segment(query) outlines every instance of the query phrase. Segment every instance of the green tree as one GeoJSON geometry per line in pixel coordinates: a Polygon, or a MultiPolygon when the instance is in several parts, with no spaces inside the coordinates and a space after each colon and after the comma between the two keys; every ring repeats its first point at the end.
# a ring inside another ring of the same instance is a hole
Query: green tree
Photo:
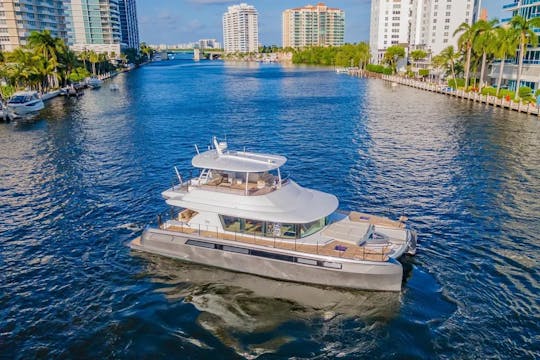
{"type": "Polygon", "coordinates": [[[417,62],[416,63],[415,67],[418,68],[418,61],[426,58],[428,54],[427,53],[427,52],[421,49],[418,49],[411,51],[409,55],[413,62],[417,62]]]}
{"type": "Polygon", "coordinates": [[[28,46],[43,57],[49,64],[47,67],[54,69],[48,77],[48,83],[54,87],[58,86],[58,77],[56,73],[58,69],[59,61],[58,63],[59,54],[63,52],[65,45],[62,39],[52,36],[49,30],[44,30],[40,32],[33,31],[28,38],[28,46]]]}
{"type": "Polygon", "coordinates": [[[519,92],[521,80],[523,66],[523,62],[526,50],[527,45],[535,46],[538,45],[538,38],[535,34],[533,28],[540,28],[540,17],[538,17],[527,19],[519,15],[515,15],[509,22],[510,26],[518,33],[519,41],[519,59],[516,83],[516,90],[515,92],[516,98],[519,98],[519,92]]]}
{"type": "Polygon", "coordinates": [[[488,54],[492,54],[495,52],[496,38],[495,27],[498,23],[498,19],[494,19],[490,21],[480,20],[475,24],[476,28],[476,36],[473,42],[473,46],[477,52],[482,54],[481,64],[480,81],[479,86],[481,89],[484,85],[484,78],[487,58],[488,54]]]}
{"type": "Polygon", "coordinates": [[[460,50],[464,51],[466,55],[465,70],[465,88],[468,89],[469,80],[469,76],[471,64],[471,58],[473,46],[474,38],[475,40],[477,29],[473,24],[472,26],[465,22],[464,22],[455,30],[453,35],[455,36],[459,33],[462,33],[458,39],[458,46],[460,50]]]}
{"type": "Polygon", "coordinates": [[[99,55],[94,51],[90,51],[89,54],[88,58],[90,62],[92,65],[92,75],[95,76],[96,76],[96,63],[98,63],[100,59],[99,60],[99,55]]]}
{"type": "Polygon", "coordinates": [[[503,73],[506,59],[508,56],[515,55],[519,42],[518,34],[513,28],[507,27],[499,27],[495,29],[494,49],[495,48],[494,54],[496,58],[500,59],[498,79],[497,81],[496,96],[499,96],[500,89],[502,81],[503,73]]]}
{"type": "Polygon", "coordinates": [[[452,76],[455,81],[456,77],[456,63],[460,57],[460,54],[455,51],[453,46],[450,46],[442,50],[438,56],[434,57],[433,62],[436,66],[448,69],[451,71],[452,76]]]}
{"type": "Polygon", "coordinates": [[[404,58],[405,54],[405,50],[404,48],[400,46],[394,45],[395,46],[390,46],[386,51],[384,55],[384,62],[390,66],[393,70],[393,74],[394,73],[396,72],[397,62],[402,58],[404,58]]]}

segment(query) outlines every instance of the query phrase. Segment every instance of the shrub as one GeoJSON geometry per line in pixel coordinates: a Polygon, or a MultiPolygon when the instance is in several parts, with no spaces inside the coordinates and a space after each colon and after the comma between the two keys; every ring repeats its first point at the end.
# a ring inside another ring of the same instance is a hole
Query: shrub
{"type": "Polygon", "coordinates": [[[526,103],[531,102],[535,102],[536,99],[535,98],[530,87],[524,86],[522,87],[520,87],[518,93],[519,97],[522,101],[526,103]]]}
{"type": "Polygon", "coordinates": [[[456,89],[459,87],[464,87],[465,83],[464,79],[460,78],[454,79],[452,78],[447,81],[448,85],[449,86],[455,89],[456,89]]]}
{"type": "Polygon", "coordinates": [[[420,76],[425,77],[429,75],[429,69],[420,69],[418,72],[420,76]]]}
{"type": "Polygon", "coordinates": [[[499,91],[499,95],[498,98],[504,98],[506,99],[507,95],[512,101],[514,98],[514,91],[513,91],[506,89],[502,89],[499,91]]]}
{"type": "Polygon", "coordinates": [[[381,73],[387,75],[391,75],[392,73],[392,69],[390,68],[384,67],[383,65],[369,64],[366,66],[366,70],[372,72],[377,73],[381,73]]]}
{"type": "Polygon", "coordinates": [[[485,87],[481,90],[481,94],[483,95],[487,95],[494,96],[496,95],[496,88],[490,87],[485,87]]]}
{"type": "Polygon", "coordinates": [[[537,89],[535,93],[535,96],[540,96],[540,89],[537,89]]]}
{"type": "Polygon", "coordinates": [[[526,86],[523,86],[519,88],[518,94],[520,98],[527,98],[531,96],[532,94],[532,90],[531,88],[526,86]]]}

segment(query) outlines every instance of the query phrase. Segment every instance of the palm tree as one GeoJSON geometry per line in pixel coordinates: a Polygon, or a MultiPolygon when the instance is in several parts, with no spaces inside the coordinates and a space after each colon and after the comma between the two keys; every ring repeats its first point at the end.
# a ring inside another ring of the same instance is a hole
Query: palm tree
{"type": "Polygon", "coordinates": [[[486,66],[486,62],[488,53],[492,54],[494,52],[495,36],[495,27],[498,23],[498,19],[494,19],[490,21],[480,20],[475,24],[477,30],[473,45],[476,51],[482,54],[481,67],[480,79],[479,88],[481,89],[484,84],[484,78],[486,66]]]}
{"type": "MultiPolygon", "coordinates": [[[[28,45],[44,58],[48,62],[50,62],[50,66],[54,69],[54,73],[57,71],[59,54],[64,51],[65,45],[62,39],[52,36],[49,30],[44,30],[40,32],[33,31],[28,38],[28,45]]],[[[51,74],[48,78],[48,82],[53,86],[57,86],[57,77],[55,74],[51,74]]]]}
{"type": "Polygon", "coordinates": [[[92,65],[92,72],[93,76],[96,76],[96,63],[99,62],[99,55],[94,51],[90,51],[89,54],[88,58],[92,65]]]}
{"type": "Polygon", "coordinates": [[[33,61],[33,54],[27,49],[21,48],[17,48],[12,52],[8,54],[6,69],[7,75],[11,83],[17,88],[24,88],[28,84],[31,74],[30,67],[33,61]]]}
{"type": "Polygon", "coordinates": [[[79,62],[75,53],[68,47],[64,46],[63,52],[59,54],[59,66],[61,74],[61,79],[64,86],[69,75],[73,69],[79,66],[79,62]]]}
{"type": "Polygon", "coordinates": [[[502,77],[506,58],[511,55],[515,55],[517,47],[518,47],[519,39],[517,32],[513,28],[507,27],[499,27],[495,29],[495,42],[494,40],[495,49],[494,54],[496,58],[500,59],[499,72],[497,83],[497,89],[496,94],[498,97],[502,81],[502,77]]]}
{"type": "Polygon", "coordinates": [[[456,82],[457,87],[457,82],[455,69],[456,63],[460,56],[460,54],[456,53],[453,46],[449,46],[442,51],[434,60],[436,64],[444,65],[447,69],[449,67],[451,71],[453,78],[456,82]]]}
{"type": "Polygon", "coordinates": [[[83,61],[84,68],[86,69],[86,61],[90,60],[89,59],[89,55],[90,55],[89,51],[85,49],[85,50],[78,54],[79,59],[83,61]]]}
{"type": "Polygon", "coordinates": [[[535,34],[533,30],[535,28],[540,28],[540,17],[538,17],[527,19],[519,15],[515,15],[509,22],[511,27],[518,33],[519,39],[519,60],[517,77],[516,82],[516,90],[515,97],[519,99],[519,91],[521,79],[524,58],[527,45],[531,44],[534,48],[538,43],[538,38],[535,34]]]}
{"type": "Polygon", "coordinates": [[[398,61],[405,56],[405,50],[403,47],[395,45],[396,46],[390,46],[386,51],[384,55],[384,61],[389,64],[389,65],[392,69],[393,73],[395,73],[397,69],[396,69],[398,61]]]}
{"type": "Polygon", "coordinates": [[[468,87],[471,58],[472,51],[474,38],[475,38],[477,29],[474,25],[472,26],[465,22],[463,22],[454,32],[454,36],[458,34],[458,33],[462,33],[458,40],[458,47],[466,53],[465,74],[465,89],[469,88],[468,87]]]}
{"type": "Polygon", "coordinates": [[[98,53],[98,63],[99,61],[98,72],[99,74],[103,73],[103,65],[109,61],[108,55],[104,53],[100,53],[99,55],[98,53]]]}

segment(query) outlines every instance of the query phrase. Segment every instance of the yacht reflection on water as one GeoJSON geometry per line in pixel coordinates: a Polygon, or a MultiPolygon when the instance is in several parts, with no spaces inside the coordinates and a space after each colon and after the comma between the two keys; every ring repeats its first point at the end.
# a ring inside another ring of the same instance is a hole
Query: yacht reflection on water
{"type": "Polygon", "coordinates": [[[251,356],[278,350],[283,345],[294,340],[286,330],[287,324],[301,322],[307,323],[316,322],[332,325],[349,319],[363,322],[370,326],[384,325],[396,316],[400,307],[400,293],[392,292],[373,292],[325,287],[281,281],[194,264],[146,253],[136,252],[136,254],[147,261],[146,275],[150,276],[154,282],[165,285],[159,289],[169,301],[183,301],[193,304],[200,312],[196,321],[226,345],[234,349],[243,356],[251,356]],[[263,338],[271,340],[255,344],[249,342],[254,340],[246,339],[252,334],[259,334],[263,338]]]}

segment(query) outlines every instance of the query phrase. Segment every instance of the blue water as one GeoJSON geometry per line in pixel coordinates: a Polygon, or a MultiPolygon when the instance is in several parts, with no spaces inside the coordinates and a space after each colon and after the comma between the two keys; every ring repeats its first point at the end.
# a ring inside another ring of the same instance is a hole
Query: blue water
{"type": "Polygon", "coordinates": [[[540,119],[399,86],[395,89],[379,80],[351,78],[326,69],[262,65],[234,65],[212,62],[171,61],[153,64],[119,76],[98,90],[89,91],[79,100],[58,98],[50,101],[35,122],[0,124],[0,358],[287,358],[497,358],[530,359],[540,357],[539,263],[540,257],[540,119]],[[231,147],[282,154],[289,158],[284,170],[302,185],[337,194],[341,207],[395,217],[405,213],[419,233],[419,250],[417,256],[403,260],[406,271],[402,293],[347,291],[280,282],[193,265],[161,257],[131,252],[125,245],[166,208],[159,192],[171,185],[174,164],[188,170],[195,143],[204,149],[213,135],[226,136],[231,147]],[[107,88],[112,81],[121,87],[116,93],[107,88]]]}

